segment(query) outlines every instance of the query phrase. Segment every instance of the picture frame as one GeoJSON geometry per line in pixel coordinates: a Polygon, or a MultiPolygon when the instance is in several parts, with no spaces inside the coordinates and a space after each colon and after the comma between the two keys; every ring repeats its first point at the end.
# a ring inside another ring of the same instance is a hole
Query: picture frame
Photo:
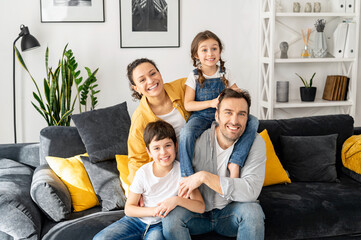
{"type": "Polygon", "coordinates": [[[129,1],[119,0],[120,14],[120,48],[176,48],[180,46],[180,0],[127,0],[129,1]]]}
{"type": "Polygon", "coordinates": [[[104,13],[104,0],[40,0],[40,4],[41,20],[42,23],[60,23],[71,22],[69,23],[78,22],[105,22],[104,13]]]}

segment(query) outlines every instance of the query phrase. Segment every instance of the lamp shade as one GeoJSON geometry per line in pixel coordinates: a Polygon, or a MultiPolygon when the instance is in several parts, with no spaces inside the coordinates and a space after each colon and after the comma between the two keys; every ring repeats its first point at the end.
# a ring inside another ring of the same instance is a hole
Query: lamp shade
{"type": "Polygon", "coordinates": [[[21,41],[21,49],[22,51],[26,51],[31,49],[33,48],[40,47],[40,45],[36,38],[33,36],[29,34],[30,35],[27,35],[23,36],[22,40],[21,41]]]}
{"type": "Polygon", "coordinates": [[[40,45],[40,44],[36,38],[30,34],[28,27],[22,25],[21,30],[22,39],[21,40],[21,49],[22,51],[26,51],[36,47],[39,47],[40,45]]]}

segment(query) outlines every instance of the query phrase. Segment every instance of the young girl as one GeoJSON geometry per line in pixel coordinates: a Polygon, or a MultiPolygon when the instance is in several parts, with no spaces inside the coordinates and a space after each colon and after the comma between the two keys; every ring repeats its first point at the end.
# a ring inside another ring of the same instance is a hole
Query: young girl
{"type": "MultiPolygon", "coordinates": [[[[218,102],[218,96],[223,89],[229,87],[241,91],[230,77],[224,65],[224,61],[221,58],[221,53],[223,48],[220,39],[212,31],[205,31],[197,34],[193,40],[191,46],[191,55],[195,69],[190,73],[186,82],[185,98],[184,103],[186,110],[193,112],[188,121],[181,131],[179,148],[180,154],[181,171],[183,177],[191,175],[194,173],[192,165],[192,161],[194,150],[195,141],[205,130],[209,128],[214,120],[215,113],[218,102]],[[219,67],[217,64],[219,61],[219,67]]],[[[246,129],[241,138],[236,143],[228,165],[230,173],[230,177],[235,178],[239,178],[239,167],[243,167],[249,151],[258,129],[258,119],[251,115],[249,115],[246,129]]]]}

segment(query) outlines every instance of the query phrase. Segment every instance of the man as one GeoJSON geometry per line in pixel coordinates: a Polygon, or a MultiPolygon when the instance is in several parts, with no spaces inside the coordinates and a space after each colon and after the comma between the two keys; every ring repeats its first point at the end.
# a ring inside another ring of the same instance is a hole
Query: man
{"type": "Polygon", "coordinates": [[[264,214],[260,205],[257,200],[263,185],[265,173],[266,149],[263,139],[257,134],[244,166],[241,170],[239,178],[230,178],[227,169],[228,161],[233,149],[234,144],[244,132],[248,118],[250,105],[250,98],[247,92],[238,92],[231,89],[226,89],[220,94],[217,110],[215,116],[216,122],[197,139],[193,160],[193,166],[196,173],[188,177],[183,178],[179,190],[179,196],[188,197],[193,190],[199,187],[206,205],[205,213],[201,214],[193,213],[181,207],[175,208],[163,221],[163,233],[166,239],[191,239],[190,235],[196,235],[214,231],[222,235],[239,239],[264,239],[264,214]]]}

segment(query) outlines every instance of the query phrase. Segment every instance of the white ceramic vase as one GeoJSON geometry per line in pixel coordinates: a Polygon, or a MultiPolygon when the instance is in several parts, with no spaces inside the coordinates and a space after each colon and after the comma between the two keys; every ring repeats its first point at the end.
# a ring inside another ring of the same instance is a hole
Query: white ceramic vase
{"type": "Polygon", "coordinates": [[[319,58],[325,57],[327,54],[327,45],[326,38],[324,32],[316,32],[315,35],[314,42],[314,46],[313,51],[314,57],[319,58]]]}

